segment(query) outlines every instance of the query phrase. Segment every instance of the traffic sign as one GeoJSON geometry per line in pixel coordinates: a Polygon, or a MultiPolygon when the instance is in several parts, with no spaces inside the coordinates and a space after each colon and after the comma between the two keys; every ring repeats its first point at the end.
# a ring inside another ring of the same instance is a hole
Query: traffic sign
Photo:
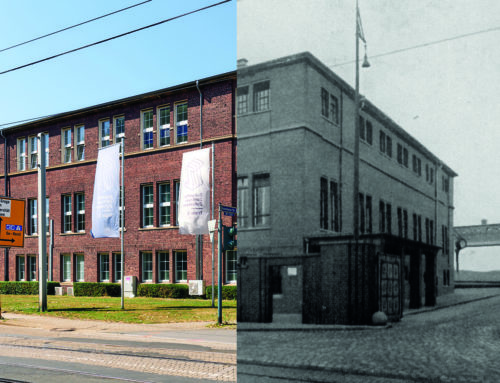
{"type": "Polygon", "coordinates": [[[0,197],[0,247],[24,247],[24,232],[25,210],[25,201],[21,200],[4,197],[0,197]]]}
{"type": "Polygon", "coordinates": [[[222,205],[220,205],[221,210],[224,214],[224,215],[228,216],[232,216],[236,215],[236,209],[235,207],[231,207],[222,205]]]}

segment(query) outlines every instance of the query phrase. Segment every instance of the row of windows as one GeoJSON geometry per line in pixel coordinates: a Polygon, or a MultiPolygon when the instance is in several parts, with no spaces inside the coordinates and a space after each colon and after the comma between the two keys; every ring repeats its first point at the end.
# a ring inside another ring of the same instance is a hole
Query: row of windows
{"type": "MultiPolygon", "coordinates": [[[[157,207],[155,210],[154,185],[152,184],[141,185],[141,228],[164,227],[171,226],[173,217],[172,218],[171,199],[171,184],[166,182],[161,182],[156,184],[157,188],[157,192],[156,203],[157,207]],[[154,212],[157,211],[156,224],[155,226],[154,212]]],[[[178,226],[178,214],[180,182],[178,181],[174,181],[173,189],[175,204],[175,225],[178,226]]]]}
{"type": "Polygon", "coordinates": [[[325,89],[321,87],[321,112],[324,117],[332,121],[337,124],[339,123],[339,106],[337,97],[330,93],[325,89]]]}
{"type": "Polygon", "coordinates": [[[238,226],[241,227],[249,227],[251,222],[253,226],[269,226],[271,213],[270,210],[271,205],[270,200],[270,179],[269,174],[256,174],[251,178],[252,182],[252,201],[249,200],[249,177],[239,177],[237,181],[238,186],[237,193],[237,204],[238,226]],[[250,210],[252,213],[250,216],[250,210]]]}
{"type": "Polygon", "coordinates": [[[270,109],[270,81],[263,81],[253,85],[253,92],[252,105],[250,105],[250,98],[249,94],[251,87],[249,86],[239,87],[237,90],[237,98],[236,103],[237,111],[237,115],[242,115],[250,112],[251,109],[254,112],[266,111],[266,110],[270,109]]]}
{"type": "MultiPolygon", "coordinates": [[[[158,251],[154,254],[156,266],[156,280],[159,282],[176,282],[180,283],[187,282],[187,267],[188,263],[186,250],[175,250],[172,252],[174,265],[170,266],[170,260],[169,251],[158,251]]],[[[81,282],[85,281],[85,258],[83,254],[61,254],[61,271],[60,280],[67,282],[81,282]]],[[[98,260],[98,280],[101,282],[117,282],[121,281],[121,276],[122,258],[120,253],[112,253],[111,258],[109,253],[98,253],[98,260]],[[112,273],[112,279],[110,275],[110,270],[112,273]]],[[[16,257],[16,280],[21,281],[27,280],[32,281],[37,280],[37,255],[21,255],[16,257]]],[[[140,253],[141,275],[140,277],[142,282],[152,282],[154,277],[153,273],[153,253],[145,251],[140,253]]],[[[226,283],[235,283],[237,275],[236,255],[236,251],[227,251],[225,260],[226,268],[226,283]]]]}
{"type": "MultiPolygon", "coordinates": [[[[73,157],[77,161],[85,161],[85,126],[81,124],[73,127],[66,127],[61,129],[61,163],[72,163],[73,157]]],[[[38,158],[38,143],[37,136],[29,136],[28,138],[22,137],[17,139],[17,171],[22,171],[30,169],[36,169],[38,158]]],[[[99,147],[105,147],[125,137],[125,116],[115,116],[111,127],[111,119],[107,118],[99,120],[98,124],[99,136],[99,147]]],[[[171,142],[170,105],[157,106],[157,147],[169,146],[171,142]]],[[[187,102],[174,104],[175,130],[174,137],[177,144],[186,143],[188,139],[188,107],[187,102]]],[[[141,149],[145,150],[154,148],[154,131],[153,109],[141,111],[141,149]]],[[[49,166],[49,136],[46,132],[41,135],[44,141],[46,166],[49,166]]]]}

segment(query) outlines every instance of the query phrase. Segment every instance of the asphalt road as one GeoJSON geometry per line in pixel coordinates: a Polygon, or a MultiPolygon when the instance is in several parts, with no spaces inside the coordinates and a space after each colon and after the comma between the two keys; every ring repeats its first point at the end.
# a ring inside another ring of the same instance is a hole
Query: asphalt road
{"type": "Polygon", "coordinates": [[[385,382],[389,383],[410,382],[500,382],[500,296],[447,308],[407,316],[390,328],[374,328],[358,330],[297,331],[238,331],[238,383],[259,382],[270,383],[287,381],[328,382],[385,382]]]}

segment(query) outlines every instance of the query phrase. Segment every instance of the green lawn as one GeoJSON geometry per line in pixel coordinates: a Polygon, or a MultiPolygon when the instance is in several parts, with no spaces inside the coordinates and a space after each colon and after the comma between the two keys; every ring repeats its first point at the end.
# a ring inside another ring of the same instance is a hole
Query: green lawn
{"type": "MultiPolygon", "coordinates": [[[[48,313],[38,313],[38,295],[1,295],[1,312],[10,312],[26,314],[34,314],[76,319],[87,319],[131,323],[171,323],[205,321],[217,323],[217,299],[214,308],[211,307],[211,300],[189,299],[168,299],[139,297],[131,299],[125,298],[125,309],[121,311],[121,299],[114,297],[84,297],[62,296],[48,296],[48,313]]],[[[223,301],[222,311],[223,323],[236,324],[236,301],[223,301]]]]}

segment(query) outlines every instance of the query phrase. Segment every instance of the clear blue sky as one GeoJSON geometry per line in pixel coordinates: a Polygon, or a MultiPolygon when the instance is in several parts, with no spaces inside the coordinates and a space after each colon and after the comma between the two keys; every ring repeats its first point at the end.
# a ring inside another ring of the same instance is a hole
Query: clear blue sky
{"type": "MultiPolygon", "coordinates": [[[[72,110],[142,93],[222,73],[236,69],[236,0],[228,3],[109,42],[39,64],[0,76],[0,124],[72,110]]],[[[0,72],[33,61],[100,40],[218,2],[218,0],[200,0],[178,1],[154,0],[148,3],[62,33],[8,51],[0,52],[0,72]]],[[[0,49],[141,2],[141,0],[64,0],[18,0],[14,1],[0,0],[0,49]]]]}

